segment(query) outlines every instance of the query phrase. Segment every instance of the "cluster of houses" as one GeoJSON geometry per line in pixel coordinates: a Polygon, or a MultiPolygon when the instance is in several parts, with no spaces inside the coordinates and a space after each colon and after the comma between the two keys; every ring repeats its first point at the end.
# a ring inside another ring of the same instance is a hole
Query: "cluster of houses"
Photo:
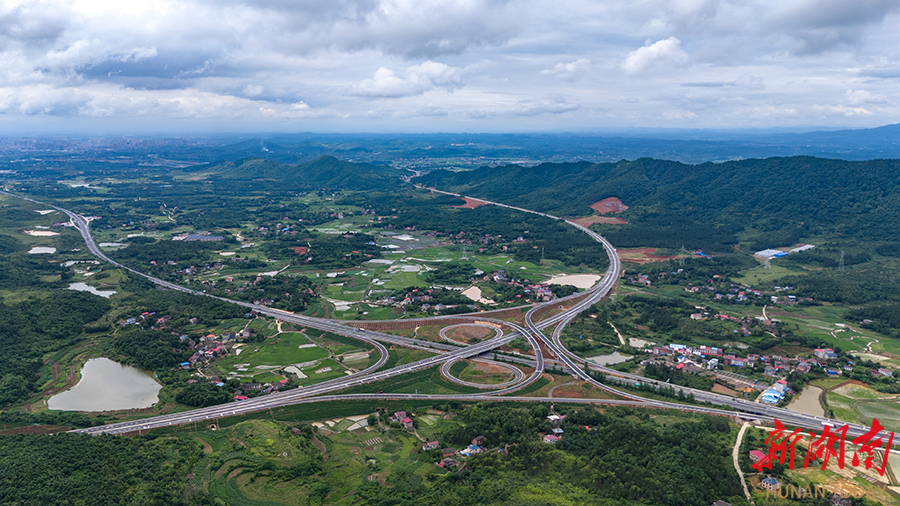
{"type": "MultiPolygon", "coordinates": [[[[208,363],[229,353],[229,344],[239,339],[250,337],[253,333],[249,327],[237,332],[232,332],[220,334],[209,334],[193,338],[186,335],[179,335],[180,341],[193,353],[188,361],[180,363],[180,367],[186,369],[208,363]]],[[[130,325],[139,325],[144,321],[151,320],[158,313],[154,312],[144,312],[138,316],[126,319],[118,324],[123,326],[130,325]]],[[[165,328],[171,317],[166,314],[155,319],[150,329],[158,329],[165,328]]],[[[190,318],[188,323],[195,325],[199,323],[198,318],[190,318]]]]}
{"type": "MultiPolygon", "coordinates": [[[[474,455],[486,452],[484,445],[484,436],[477,436],[471,440],[470,444],[465,448],[458,450],[451,447],[441,449],[441,460],[435,464],[445,469],[458,466],[460,462],[459,458],[463,458],[474,455]]],[[[439,441],[428,441],[422,447],[422,451],[428,451],[436,449],[440,447],[439,441]]]]}
{"type": "MultiPolygon", "coordinates": [[[[650,353],[659,357],[664,357],[677,364],[690,364],[696,367],[698,371],[705,369],[714,369],[721,365],[744,368],[762,365],[764,374],[771,377],[795,371],[805,373],[816,367],[822,367],[828,375],[840,375],[839,371],[835,368],[827,367],[827,362],[838,358],[837,354],[830,348],[818,349],[814,352],[815,358],[786,357],[779,355],[769,355],[749,354],[745,357],[740,357],[732,353],[725,353],[722,349],[717,347],[699,346],[695,347],[683,344],[671,343],[666,345],[653,347],[650,353]]],[[[852,370],[852,362],[847,369],[852,370]]]]}
{"type": "MultiPolygon", "coordinates": [[[[772,291],[766,291],[755,289],[743,284],[726,283],[726,277],[714,274],[713,279],[709,279],[705,285],[699,285],[692,283],[687,283],[683,289],[687,292],[697,294],[707,294],[710,299],[718,301],[727,301],[740,304],[758,302],[772,304],[792,305],[802,302],[811,302],[815,299],[783,293],[793,291],[795,287],[787,286],[774,286],[772,291]]],[[[674,275],[684,273],[683,269],[669,272],[661,272],[653,276],[645,274],[637,274],[626,278],[627,283],[650,286],[654,280],[662,280],[674,275]]]]}
{"type": "Polygon", "coordinates": [[[772,387],[764,391],[760,399],[763,402],[770,404],[778,404],[790,390],[785,379],[778,379],[772,386],[772,387]]]}
{"type": "Polygon", "coordinates": [[[566,415],[560,415],[552,414],[547,416],[547,417],[553,427],[550,434],[543,435],[543,440],[545,443],[554,444],[561,440],[564,430],[560,426],[566,415]]]}
{"type": "Polygon", "coordinates": [[[229,353],[229,349],[226,345],[235,341],[240,338],[250,337],[252,331],[248,328],[246,328],[237,333],[231,332],[218,335],[214,334],[208,334],[200,337],[195,340],[189,338],[185,335],[180,336],[181,341],[185,341],[189,349],[194,350],[194,352],[187,362],[181,363],[182,367],[187,368],[193,367],[199,364],[205,364],[219,358],[223,357],[229,353]]]}
{"type": "Polygon", "coordinates": [[[184,233],[173,236],[172,241],[198,242],[215,242],[224,240],[223,236],[212,235],[208,232],[200,232],[194,234],[184,233]]]}
{"type": "Polygon", "coordinates": [[[406,411],[399,411],[395,412],[391,418],[392,421],[396,421],[400,423],[402,427],[408,430],[414,430],[414,423],[412,419],[408,417],[406,411]]]}

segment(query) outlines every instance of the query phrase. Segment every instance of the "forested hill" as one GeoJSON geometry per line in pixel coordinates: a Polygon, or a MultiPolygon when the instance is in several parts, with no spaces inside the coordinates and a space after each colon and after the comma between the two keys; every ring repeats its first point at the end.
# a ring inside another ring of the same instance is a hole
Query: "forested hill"
{"type": "Polygon", "coordinates": [[[241,180],[287,185],[299,190],[327,189],[364,190],[388,190],[396,188],[402,184],[400,178],[402,171],[390,167],[371,164],[359,164],[343,161],[327,155],[298,165],[288,165],[260,158],[248,158],[232,162],[224,162],[203,168],[211,179],[228,181],[241,180]]]}
{"type": "Polygon", "coordinates": [[[569,216],[591,215],[590,204],[607,197],[618,197],[631,208],[625,216],[639,222],[683,221],[727,228],[731,234],[749,226],[761,232],[806,236],[811,233],[830,232],[855,237],[867,236],[885,240],[897,240],[900,220],[900,160],[878,160],[855,162],[807,157],[790,157],[746,160],[695,165],[646,158],[615,163],[593,163],[543,164],[532,167],[514,166],[486,167],[464,172],[434,171],[414,180],[427,186],[519,205],[523,207],[569,216]]]}

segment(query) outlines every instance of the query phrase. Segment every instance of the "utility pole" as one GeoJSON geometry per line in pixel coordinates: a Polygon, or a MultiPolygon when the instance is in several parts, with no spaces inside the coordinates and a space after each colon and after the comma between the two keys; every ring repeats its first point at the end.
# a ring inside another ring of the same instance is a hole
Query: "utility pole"
{"type": "Polygon", "coordinates": [[[543,264],[544,262],[545,257],[544,254],[544,246],[542,246],[541,249],[541,253],[540,264],[543,264]]]}
{"type": "Polygon", "coordinates": [[[767,270],[771,268],[771,257],[767,257],[766,259],[764,268],[767,270]]]}
{"type": "Polygon", "coordinates": [[[684,264],[685,248],[683,244],[681,248],[680,265],[683,266],[684,264]]]}
{"type": "Polygon", "coordinates": [[[467,245],[463,244],[463,249],[462,260],[466,260],[468,259],[466,246],[467,245]]]}
{"type": "Polygon", "coordinates": [[[843,272],[845,267],[844,262],[845,253],[844,250],[841,250],[841,255],[839,264],[838,271],[843,272]]]}

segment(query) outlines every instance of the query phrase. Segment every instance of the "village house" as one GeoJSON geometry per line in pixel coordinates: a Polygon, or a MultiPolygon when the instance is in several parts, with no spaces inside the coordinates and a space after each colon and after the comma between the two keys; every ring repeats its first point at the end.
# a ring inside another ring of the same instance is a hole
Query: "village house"
{"type": "Polygon", "coordinates": [[[429,451],[438,448],[441,444],[437,441],[428,441],[422,446],[422,450],[425,451],[429,451]]]}
{"type": "Polygon", "coordinates": [[[446,457],[448,458],[444,458],[437,464],[441,467],[447,469],[445,468],[455,467],[459,465],[458,461],[452,458],[446,457]]]}
{"type": "Polygon", "coordinates": [[[761,486],[767,490],[777,490],[780,488],[780,484],[776,478],[772,477],[768,477],[760,481],[761,486]]]}

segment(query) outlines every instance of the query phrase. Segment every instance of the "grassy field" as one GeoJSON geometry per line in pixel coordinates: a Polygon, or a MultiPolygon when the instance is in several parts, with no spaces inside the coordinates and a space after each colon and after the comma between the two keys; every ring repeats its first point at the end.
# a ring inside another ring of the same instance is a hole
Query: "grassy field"
{"type": "Polygon", "coordinates": [[[248,343],[240,355],[226,358],[219,362],[223,365],[232,367],[237,363],[249,364],[250,367],[263,366],[277,366],[304,363],[324,358],[330,355],[327,351],[317,346],[305,347],[311,344],[307,338],[301,333],[283,333],[270,338],[263,343],[248,343]]]}
{"type": "Polygon", "coordinates": [[[509,370],[499,368],[478,362],[468,362],[457,377],[464,381],[481,384],[496,384],[511,380],[515,375],[509,370]]]}

